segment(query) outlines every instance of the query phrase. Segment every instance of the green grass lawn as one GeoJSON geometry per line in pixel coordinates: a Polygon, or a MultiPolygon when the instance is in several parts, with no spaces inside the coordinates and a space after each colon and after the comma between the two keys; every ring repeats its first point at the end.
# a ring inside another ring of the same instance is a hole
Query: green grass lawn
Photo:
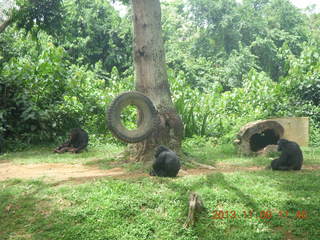
{"type": "MultiPolygon", "coordinates": [[[[297,172],[273,172],[269,170],[253,171],[215,172],[210,174],[195,176],[188,176],[171,179],[152,177],[142,177],[117,180],[109,178],[86,182],[82,184],[56,184],[39,179],[31,180],[13,179],[0,182],[0,240],[35,239],[105,240],[132,239],[140,240],[147,239],[164,240],[227,239],[320,239],[320,170],[307,169],[297,172]],[[206,210],[199,215],[195,226],[187,229],[182,228],[188,213],[188,198],[191,191],[196,191],[203,199],[206,210]]],[[[102,168],[108,168],[122,148],[110,144],[81,154],[52,154],[49,148],[40,148],[18,153],[10,153],[0,156],[0,162],[9,161],[19,164],[50,162],[80,163],[96,165],[102,168]]],[[[191,157],[202,163],[213,165],[223,164],[238,167],[264,166],[271,161],[267,157],[249,158],[238,156],[231,145],[214,146],[209,143],[193,144],[188,143],[183,146],[191,157]]],[[[320,166],[320,149],[304,148],[305,166],[320,166]]],[[[187,160],[183,160],[184,165],[188,165],[187,160]]]]}
{"type": "Polygon", "coordinates": [[[17,152],[7,153],[3,155],[0,155],[0,162],[3,161],[8,160],[13,163],[21,164],[42,163],[84,163],[96,161],[96,162],[103,161],[109,162],[113,160],[115,155],[119,153],[123,148],[112,144],[108,144],[101,147],[102,146],[93,148],[91,146],[88,151],[84,151],[80,154],[75,154],[69,153],[61,154],[53,153],[54,147],[35,147],[31,149],[21,152],[17,152]]]}

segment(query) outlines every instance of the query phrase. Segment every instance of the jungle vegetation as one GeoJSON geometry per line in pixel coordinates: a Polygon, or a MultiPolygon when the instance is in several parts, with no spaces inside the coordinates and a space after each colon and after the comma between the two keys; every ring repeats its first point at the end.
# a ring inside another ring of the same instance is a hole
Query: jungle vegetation
{"type": "MultiPolygon", "coordinates": [[[[272,117],[308,116],[310,120],[312,145],[320,145],[320,13],[299,10],[287,0],[245,0],[241,2],[234,0],[176,0],[161,2],[162,12],[162,25],[165,44],[167,71],[174,104],[183,121],[185,129],[185,137],[200,136],[208,137],[216,143],[229,143],[242,125],[250,121],[272,117]]],[[[96,0],[65,0],[37,1],[17,1],[17,8],[5,12],[10,23],[0,34],[0,132],[4,137],[9,146],[42,143],[59,141],[72,126],[82,126],[94,138],[111,142],[115,142],[105,125],[105,107],[121,92],[134,89],[134,77],[132,53],[132,24],[130,4],[123,2],[126,12],[120,12],[114,9],[114,1],[96,0]]],[[[134,114],[129,112],[125,117],[125,121],[133,122],[134,114]]]]}

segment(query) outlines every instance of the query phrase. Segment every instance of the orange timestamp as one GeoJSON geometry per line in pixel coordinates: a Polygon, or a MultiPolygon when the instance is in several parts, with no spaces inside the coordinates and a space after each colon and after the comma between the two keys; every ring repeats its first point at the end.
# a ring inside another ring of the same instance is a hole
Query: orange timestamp
{"type": "Polygon", "coordinates": [[[213,210],[211,219],[233,219],[241,217],[246,218],[253,218],[266,219],[270,219],[275,216],[282,217],[292,217],[292,216],[298,219],[304,219],[308,218],[307,211],[305,210],[299,210],[295,212],[283,211],[272,212],[271,210],[263,210],[259,212],[256,212],[252,210],[247,211],[237,212],[233,210],[213,210]]]}

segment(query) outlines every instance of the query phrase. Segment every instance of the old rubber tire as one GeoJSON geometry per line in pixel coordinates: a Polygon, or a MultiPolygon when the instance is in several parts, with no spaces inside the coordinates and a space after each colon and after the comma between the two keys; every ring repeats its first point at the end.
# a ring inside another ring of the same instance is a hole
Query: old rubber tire
{"type": "Polygon", "coordinates": [[[130,143],[136,143],[144,140],[151,135],[158,125],[158,116],[157,111],[154,106],[152,102],[148,97],[143,94],[139,92],[133,91],[123,93],[113,100],[109,107],[107,111],[107,125],[110,130],[116,137],[125,142],[130,143]],[[129,130],[123,126],[121,120],[120,115],[123,109],[129,105],[135,105],[140,115],[139,118],[140,119],[138,128],[133,130],[129,130]]]}

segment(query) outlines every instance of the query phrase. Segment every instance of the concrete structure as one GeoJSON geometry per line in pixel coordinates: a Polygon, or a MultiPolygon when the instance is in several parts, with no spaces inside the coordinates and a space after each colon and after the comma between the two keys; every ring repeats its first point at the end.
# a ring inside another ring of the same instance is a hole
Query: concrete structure
{"type": "Polygon", "coordinates": [[[309,119],[306,117],[288,117],[286,118],[277,118],[265,120],[260,120],[249,123],[242,127],[238,134],[237,134],[235,142],[238,146],[240,152],[246,154],[259,154],[259,152],[264,151],[267,146],[276,144],[279,139],[282,138],[297,142],[301,146],[308,146],[309,142],[309,119]]]}
{"type": "Polygon", "coordinates": [[[284,135],[281,137],[292,141],[298,142],[297,143],[301,146],[308,146],[309,144],[309,118],[307,117],[289,117],[285,118],[281,118],[269,119],[276,121],[282,125],[284,129],[284,135]]]}

